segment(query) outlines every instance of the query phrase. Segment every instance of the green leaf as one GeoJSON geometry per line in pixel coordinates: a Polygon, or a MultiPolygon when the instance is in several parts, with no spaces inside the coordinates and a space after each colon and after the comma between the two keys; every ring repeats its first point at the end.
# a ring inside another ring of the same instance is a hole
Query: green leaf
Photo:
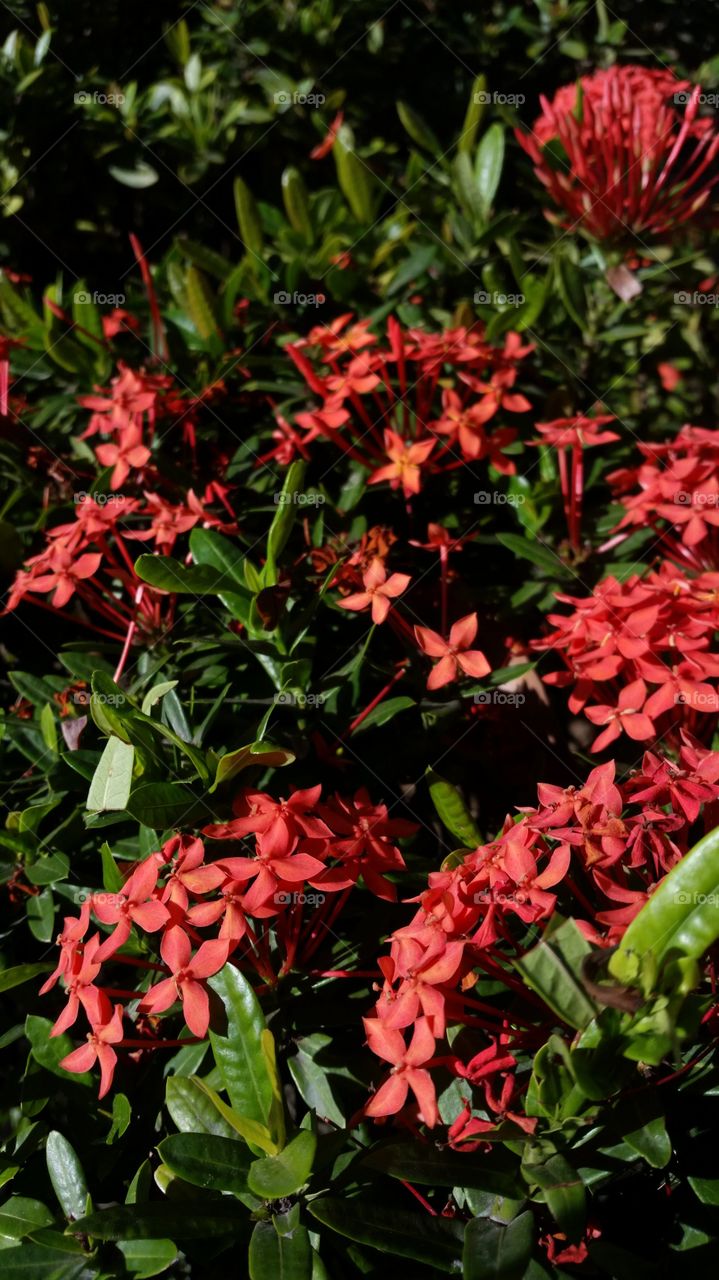
{"type": "Polygon", "coordinates": [[[473,153],[480,124],[486,109],[488,99],[486,75],[482,74],[476,77],[473,83],[462,129],[457,145],[458,150],[471,155],[473,153]]]}
{"type": "Polygon", "coordinates": [[[311,1280],[313,1274],[311,1246],[306,1228],[298,1225],[289,1234],[279,1234],[273,1222],[256,1222],[250,1242],[248,1259],[250,1280],[311,1280]]]}
{"type": "Polygon", "coordinates": [[[286,544],[293,526],[297,509],[296,496],[302,489],[306,465],[305,461],[299,460],[292,463],[287,470],[281,492],[276,496],[278,500],[278,509],[273,520],[268,534],[266,563],[263,573],[263,586],[274,586],[277,581],[277,562],[286,544]]]}
{"type": "Polygon", "coordinates": [[[38,962],[19,965],[0,971],[0,993],[4,992],[51,971],[51,965],[38,962]]]}
{"type": "Polygon", "coordinates": [[[144,695],[141,706],[141,710],[144,715],[149,715],[152,709],[159,701],[176,688],[179,681],[175,680],[159,682],[155,685],[144,695]]]}
{"type": "Polygon", "coordinates": [[[468,1223],[465,1232],[463,1263],[463,1280],[522,1280],[533,1250],[534,1240],[534,1224],[532,1212],[526,1211],[505,1225],[488,1218],[476,1218],[468,1223]]]}
{"type": "Polygon", "coordinates": [[[359,1243],[369,1245],[383,1253],[409,1258],[448,1273],[458,1273],[461,1267],[464,1227],[458,1220],[445,1219],[379,1205],[359,1198],[345,1199],[326,1197],[312,1202],[308,1207],[313,1217],[332,1230],[359,1243]]]}
{"type": "Polygon", "coordinates": [[[132,171],[112,165],[108,166],[110,174],[121,184],[135,189],[143,189],[153,185],[159,180],[159,175],[153,167],[142,161],[138,161],[132,171]]]}
{"type": "Polygon", "coordinates": [[[419,146],[436,156],[440,156],[443,150],[436,136],[421,115],[414,110],[408,103],[399,100],[396,104],[397,112],[400,120],[410,138],[419,146]]]}
{"type": "Polygon", "coordinates": [[[475,178],[484,217],[488,217],[495,197],[501,176],[504,161],[505,143],[504,131],[500,123],[493,123],[487,130],[480,142],[475,159],[475,178]]]}
{"type": "Polygon", "coordinates": [[[241,237],[248,252],[257,257],[262,257],[264,244],[261,225],[256,203],[252,194],[242,178],[236,177],[233,187],[236,214],[241,237]]]}
{"type": "Polygon", "coordinates": [[[210,1043],[223,1085],[230,1099],[232,1108],[238,1115],[268,1128],[273,1107],[273,1081],[262,1046],[262,1033],[266,1030],[265,1021],[257,998],[249,982],[236,967],[228,962],[221,971],[209,980],[209,985],[222,1000],[227,1018],[227,1032],[224,1036],[210,1030],[210,1043]]]}
{"type": "Polygon", "coordinates": [[[362,1159],[362,1166],[407,1182],[431,1185],[480,1189],[510,1198],[521,1198],[524,1193],[522,1184],[516,1174],[516,1162],[497,1146],[492,1152],[475,1154],[456,1152],[427,1143],[392,1141],[374,1149],[362,1159]]]}
{"type": "Polygon", "coordinates": [[[119,1240],[117,1247],[124,1256],[127,1269],[136,1280],[148,1280],[166,1270],[178,1257],[178,1247],[169,1239],[144,1239],[142,1240],[119,1240]]]}
{"type": "Polygon", "coordinates": [[[51,703],[46,703],[41,712],[40,719],[40,725],[42,737],[46,747],[52,753],[57,755],[58,749],[58,739],[56,721],[51,703]]]}
{"type": "Polygon", "coordinates": [[[658,967],[671,951],[697,961],[719,936],[719,913],[715,907],[719,897],[719,828],[715,828],[698,842],[674,867],[659,884],[639,913],[629,925],[617,949],[610,958],[609,971],[622,982],[633,982],[646,958],[650,956],[658,967]]]}
{"type": "Polygon", "coordinates": [[[233,1127],[221,1116],[199,1080],[194,1077],[171,1076],[166,1081],[165,1104],[174,1123],[182,1133],[214,1135],[235,1140],[233,1127]]]}
{"type": "Polygon", "coordinates": [[[587,329],[587,301],[581,271],[572,261],[565,257],[559,257],[556,261],[556,278],[558,290],[567,312],[583,333],[587,329]]]}
{"type": "Polygon", "coordinates": [[[496,535],[496,540],[514,554],[530,561],[550,574],[554,577],[565,572],[565,566],[558,556],[548,548],[534,540],[530,540],[518,534],[500,533],[496,535]]]}
{"type": "Polygon", "coordinates": [[[39,1065],[69,1083],[81,1086],[93,1086],[95,1082],[90,1072],[70,1073],[59,1067],[59,1062],[76,1047],[67,1034],[51,1037],[52,1024],[49,1019],[35,1015],[28,1015],[25,1024],[25,1035],[30,1043],[32,1056],[39,1065]]]}
{"type": "Polygon", "coordinates": [[[373,709],[358,726],[355,732],[358,733],[372,727],[379,727],[387,723],[403,710],[416,706],[415,700],[405,694],[383,702],[373,709]]]}
{"type": "Polygon", "coordinates": [[[47,1207],[37,1200],[19,1196],[11,1196],[0,1208],[0,1237],[15,1239],[21,1239],[30,1234],[37,1228],[45,1227],[53,1223],[53,1215],[47,1207]]]}
{"type": "Polygon", "coordinates": [[[268,1127],[254,1120],[239,1115],[221,1099],[219,1095],[203,1080],[193,1077],[198,1086],[205,1094],[220,1116],[225,1120],[232,1131],[240,1135],[247,1143],[255,1154],[263,1151],[269,1154],[276,1154],[278,1150],[278,1145],[272,1138],[268,1127]]]}
{"type": "Polygon", "coordinates": [[[373,190],[375,181],[371,171],[357,155],[354,146],[354,135],[348,125],[342,125],[337,133],[333,147],[333,154],[335,161],[339,186],[348,204],[353,215],[360,223],[368,225],[373,221],[375,204],[373,190]]]}
{"type": "Polygon", "coordinates": [[[219,328],[214,312],[214,299],[206,282],[200,271],[193,265],[188,268],[185,279],[185,290],[189,315],[198,334],[205,341],[219,337],[219,328]]]}
{"type": "Polygon", "coordinates": [[[170,556],[141,555],[135,563],[135,571],[141,579],[157,589],[178,594],[189,594],[198,597],[206,595],[218,595],[225,591],[241,594],[242,588],[233,575],[224,570],[215,568],[209,564],[185,565],[170,556]]]}
{"type": "Polygon", "coordinates": [[[466,808],[458,789],[452,784],[439,776],[432,770],[428,768],[426,776],[428,780],[430,795],[438,815],[448,831],[468,848],[476,848],[481,842],[481,835],[466,808]]]}
{"type": "Polygon", "coordinates": [[[245,571],[245,557],[240,547],[229,538],[213,530],[195,527],[190,534],[189,545],[195,563],[199,565],[209,565],[233,580],[232,590],[244,593],[246,588],[245,571]]]}
{"type": "Polygon", "coordinates": [[[60,1132],[54,1130],[49,1133],[46,1143],[46,1158],[49,1175],[56,1195],[67,1220],[72,1221],[83,1216],[87,1212],[89,1192],[83,1169],[75,1150],[69,1142],[60,1132]]]}
{"type": "Polygon", "coordinates": [[[282,172],[281,183],[283,200],[288,220],[292,228],[302,237],[306,244],[311,244],[314,238],[307,190],[300,171],[295,166],[289,166],[282,172]]]}
{"type": "Polygon", "coordinates": [[[530,1186],[536,1184],[541,1188],[546,1203],[561,1229],[571,1242],[577,1242],[582,1238],[586,1220],[586,1192],[583,1182],[565,1156],[558,1153],[552,1156],[544,1163],[523,1165],[522,1172],[530,1186]]]}
{"type": "Polygon", "coordinates": [[[159,1144],[158,1151],[163,1161],[174,1173],[185,1181],[201,1188],[238,1194],[244,1192],[247,1186],[247,1174],[252,1161],[251,1154],[246,1146],[235,1139],[206,1134],[180,1133],[166,1138],[159,1144]]]}
{"type": "Polygon", "coordinates": [[[583,1029],[597,1013],[597,1008],[582,984],[581,975],[584,958],[591,952],[591,948],[573,920],[567,920],[558,928],[550,932],[515,964],[527,983],[564,1022],[577,1029],[583,1029]]]}
{"type": "Polygon", "coordinates": [[[293,763],[295,759],[294,754],[285,748],[276,747],[266,741],[246,745],[220,757],[217,764],[214,782],[209,789],[210,793],[214,792],[220,784],[229,780],[248,767],[256,766],[276,768],[293,763]]]}
{"type": "Polygon", "coordinates": [[[702,1204],[714,1206],[719,1206],[719,1178],[709,1178],[694,1177],[690,1176],[687,1180],[695,1194],[702,1204]]]}
{"type": "Polygon", "coordinates": [[[661,1091],[657,1091],[658,1096],[654,1094],[639,1094],[620,1103],[617,1116],[621,1119],[620,1130],[623,1140],[645,1160],[652,1168],[665,1168],[672,1156],[672,1144],[667,1132],[665,1116],[661,1107],[661,1091]]]}
{"type": "Polygon", "coordinates": [[[248,1178],[248,1185],[255,1194],[268,1201],[277,1200],[296,1193],[308,1179],[312,1168],[316,1147],[316,1136],[308,1131],[301,1131],[278,1155],[263,1158],[256,1161],[250,1167],[248,1178]]]}
{"type": "Polygon", "coordinates": [[[107,741],[91,782],[85,807],[91,812],[114,811],[121,811],[126,808],[132,784],[132,775],[135,752],[134,746],[113,735],[107,741]]]}
{"type": "Polygon", "coordinates": [[[93,1280],[94,1273],[89,1271],[85,1256],[75,1256],[63,1249],[48,1247],[45,1243],[26,1242],[13,1248],[1,1250],[3,1280],[93,1280]]]}
{"type": "Polygon", "coordinates": [[[67,1229],[96,1239],[113,1241],[162,1238],[179,1239],[209,1239],[213,1237],[240,1234],[246,1227],[246,1210],[235,1201],[213,1200],[203,1204],[194,1201],[146,1203],[111,1208],[88,1215],[67,1229]]]}

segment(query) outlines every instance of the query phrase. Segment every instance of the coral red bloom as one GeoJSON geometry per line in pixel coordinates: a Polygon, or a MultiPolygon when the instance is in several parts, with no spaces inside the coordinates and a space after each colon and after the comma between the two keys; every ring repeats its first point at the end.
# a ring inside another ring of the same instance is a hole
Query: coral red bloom
{"type": "Polygon", "coordinates": [[[101,1018],[87,1034],[87,1043],[68,1054],[60,1061],[59,1066],[66,1071],[77,1073],[88,1071],[99,1061],[101,1071],[101,1082],[98,1097],[103,1098],[110,1088],[118,1056],[111,1046],[122,1041],[123,1037],[122,1019],[123,1015],[122,1005],[116,1004],[113,1011],[106,996],[102,997],[101,1018]]]}
{"type": "Polygon", "coordinates": [[[650,716],[642,712],[646,699],[646,686],[643,680],[639,679],[622,689],[616,706],[603,705],[586,707],[585,713],[592,723],[606,726],[593,745],[592,750],[596,752],[601,750],[619,737],[623,731],[634,740],[642,741],[656,736],[656,731],[650,716]]]}
{"type": "Polygon", "coordinates": [[[353,611],[361,611],[371,606],[373,623],[379,624],[385,621],[391,607],[392,601],[406,591],[411,579],[409,575],[398,573],[393,574],[388,578],[385,566],[379,558],[374,558],[363,576],[364,591],[353,594],[338,602],[339,607],[353,611]]]}
{"type": "Polygon", "coordinates": [[[373,484],[388,480],[393,489],[402,487],[405,498],[420,493],[421,481],[421,470],[435,446],[435,440],[427,440],[413,443],[404,440],[396,433],[388,428],[385,432],[385,447],[390,463],[376,470],[370,477],[368,483],[373,484]]]}
{"type": "Polygon", "coordinates": [[[102,893],[93,895],[92,906],[94,914],[104,924],[115,924],[115,928],[102,944],[98,952],[98,957],[102,962],[123,946],[129,937],[133,923],[145,931],[153,932],[163,927],[169,918],[168,908],[152,896],[157,881],[159,868],[155,858],[149,858],[138,865],[127,881],[122,891],[116,894],[102,893]]]}
{"type": "Polygon", "coordinates": [[[140,426],[130,422],[122,431],[118,442],[99,445],[95,451],[99,462],[104,466],[113,466],[110,488],[115,491],[124,483],[132,469],[139,469],[145,466],[151,455],[150,450],[142,442],[142,431],[140,426]]]}
{"type": "Polygon", "coordinates": [[[599,430],[601,426],[616,420],[615,415],[609,414],[592,417],[580,414],[572,417],[557,419],[547,423],[537,423],[536,428],[542,438],[529,443],[551,445],[559,449],[596,446],[614,441],[620,438],[616,432],[599,430]]]}
{"type": "Polygon", "coordinates": [[[478,624],[476,612],[460,619],[452,625],[448,642],[432,629],[415,625],[415,636],[422,651],[430,657],[438,659],[428,677],[427,686],[428,690],[436,690],[457,679],[462,674],[476,678],[482,678],[490,672],[491,668],[483,652],[469,648],[476,637],[478,624]]]}
{"type": "Polygon", "coordinates": [[[392,1074],[380,1087],[364,1108],[367,1115],[378,1117],[395,1114],[405,1105],[410,1089],[416,1098],[422,1120],[431,1128],[439,1121],[434,1084],[429,1073],[424,1067],[434,1054],[435,1041],[426,1018],[420,1017],[415,1024],[412,1040],[408,1048],[400,1031],[390,1029],[378,1019],[363,1019],[371,1051],[392,1065],[392,1074]]]}
{"type": "Polygon", "coordinates": [[[713,165],[719,146],[719,135],[712,120],[698,116],[701,88],[679,79],[669,70],[629,65],[600,70],[558,90],[551,102],[542,96],[542,112],[529,133],[517,129],[517,140],[534,162],[536,176],[563,213],[562,226],[578,226],[599,240],[621,239],[629,230],[641,235],[668,235],[690,219],[707,203],[718,177],[713,165]]]}
{"type": "Polygon", "coordinates": [[[190,940],[180,926],[174,925],[163,936],[160,949],[163,960],[172,971],[172,976],[151,987],[143,997],[139,1007],[142,1012],[160,1013],[166,1010],[179,998],[182,1002],[185,1022],[192,1033],[202,1039],[207,1033],[209,1022],[209,999],[203,981],[218,972],[226,963],[230,945],[229,939],[206,941],[192,957],[190,940]]]}

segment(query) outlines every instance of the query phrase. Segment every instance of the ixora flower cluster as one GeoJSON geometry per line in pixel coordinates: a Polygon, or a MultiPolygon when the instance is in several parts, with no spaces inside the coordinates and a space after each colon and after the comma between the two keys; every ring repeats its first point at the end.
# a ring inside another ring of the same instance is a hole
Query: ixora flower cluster
{"type": "MultiPolygon", "coordinates": [[[[197,417],[202,406],[222,392],[217,386],[198,397],[182,397],[169,377],[132,370],[121,362],[109,388],[100,394],[80,397],[80,403],[93,413],[82,439],[100,434],[110,438],[94,450],[98,461],[103,467],[112,467],[109,493],[73,492],[74,519],[53,526],[46,531],[46,546],[17,572],[6,607],[13,611],[23,600],[61,610],[74,598],[82,604],[85,625],[122,642],[129,626],[154,633],[171,623],[173,600],[156,594],[139,580],[133,568],[137,540],[162,554],[170,554],[178,537],[198,525],[236,534],[237,525],[225,485],[216,478],[208,483],[200,498],[192,489],[179,494],[153,465],[152,444],[167,432],[181,428],[181,443],[190,458],[195,453],[197,417]],[[128,482],[140,493],[137,497],[116,492],[128,482]],[[214,504],[223,514],[209,510],[214,504]]],[[[67,468],[61,479],[65,488],[71,487],[77,476],[67,468]]]]}
{"type": "Polygon", "coordinates": [[[630,233],[665,237],[690,220],[707,204],[718,178],[714,162],[719,148],[719,135],[711,118],[700,116],[701,87],[677,78],[669,68],[651,69],[631,64],[598,71],[558,90],[551,102],[541,96],[542,112],[529,133],[517,129],[516,138],[535,164],[535,174],[563,215],[546,215],[568,229],[578,227],[600,241],[624,239],[630,233]]]}
{"type": "Polygon", "coordinates": [[[77,917],[67,917],[57,941],[61,951],[58,964],[41,989],[44,995],[61,979],[68,1001],[53,1026],[52,1036],[69,1030],[83,1010],[90,1027],[85,1044],[67,1055],[60,1065],[70,1072],[83,1072],[98,1062],[101,1072],[100,1097],[110,1089],[119,1047],[141,1051],[193,1042],[158,1037],[156,1017],[180,1002],[184,1020],[193,1037],[205,1038],[211,1017],[206,981],[232,957],[233,963],[256,974],[265,988],[293,968],[303,968],[328,936],[360,876],[365,887],[382,899],[396,900],[396,887],[386,876],[405,869],[397,840],[415,833],[415,823],[389,817],[386,805],[373,803],[363,788],[351,799],[337,795],[322,804],[320,785],[277,800],[262,792],[242,791],[235,800],[233,820],[204,828],[203,835],[213,841],[254,841],[242,855],[208,859],[202,838],[178,834],[133,867],[119,891],[87,894],[77,917]],[[135,990],[97,984],[107,968],[123,964],[158,979],[135,990]],[[134,928],[136,935],[152,935],[159,940],[159,961],[139,960],[135,947],[124,953],[134,928]],[[133,1004],[136,1038],[126,1039],[122,1022],[129,1016],[124,1004],[133,1004]],[[89,933],[93,920],[111,931],[89,933]],[[199,931],[214,930],[208,939],[199,931]],[[278,972],[273,966],[282,957],[278,972]]]}
{"type": "Polygon", "coordinates": [[[431,873],[413,920],[393,933],[389,955],[379,959],[384,981],[372,1016],[365,1019],[368,1046],[392,1070],[366,1105],[366,1114],[379,1119],[400,1113],[410,1128],[419,1120],[433,1128],[440,1120],[433,1069],[448,1069],[468,1090],[462,1110],[455,1116],[444,1115],[451,1144],[467,1151],[491,1139],[500,1123],[508,1120],[525,1132],[533,1133],[538,1121],[523,1110],[515,1069],[519,1050],[533,1051],[546,1033],[540,1028],[542,1008],[507,966],[507,959],[520,957],[527,927],[549,920],[560,902],[592,944],[604,948],[616,943],[660,879],[688,851],[692,830],[703,812],[704,829],[711,830],[719,814],[719,752],[708,751],[683,730],[678,759],[647,751],[639,769],[618,784],[613,761],[595,768],[582,786],[538,785],[538,806],[507,819],[498,838],[473,850],[452,855],[444,869],[431,873]],[[516,1010],[510,1014],[473,994],[479,975],[505,985],[516,1010]],[[465,1026],[482,1044],[468,1061],[443,1043],[448,1027],[465,1026]]]}
{"type": "Polygon", "coordinates": [[[514,474],[516,466],[504,451],[518,438],[515,426],[494,425],[498,414],[524,415],[531,407],[530,402],[515,390],[519,363],[535,349],[511,331],[500,349],[486,341],[482,326],[458,327],[435,335],[416,328],[404,330],[394,317],[388,318],[385,342],[369,331],[369,321],[352,322],[352,314],[345,314],[329,324],[313,328],[305,339],[288,345],[286,349],[320,406],[297,414],[295,428],[279,418],[277,456],[309,456],[309,446],[318,438],[329,439],[348,456],[370,470],[369,484],[386,482],[409,498],[421,491],[424,477],[485,460],[503,474],[514,474]]]}

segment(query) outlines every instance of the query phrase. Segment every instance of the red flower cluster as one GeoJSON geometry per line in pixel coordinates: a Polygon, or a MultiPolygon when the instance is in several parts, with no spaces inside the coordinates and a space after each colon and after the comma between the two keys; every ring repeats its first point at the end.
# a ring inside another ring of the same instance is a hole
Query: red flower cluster
{"type": "Polygon", "coordinates": [[[44,549],[28,559],[15,578],[6,609],[13,610],[23,599],[51,595],[51,607],[62,610],[76,595],[85,607],[114,629],[105,633],[122,641],[133,626],[156,632],[167,619],[163,607],[171,613],[174,605],[141,584],[133,569],[134,557],[127,541],[141,540],[165,555],[171,552],[178,537],[199,524],[235,533],[237,529],[225,486],[213,480],[200,498],[190,489],[186,494],[163,497],[157,490],[159,476],[151,475],[153,489],[132,497],[115,491],[136,471],[138,479],[150,460],[150,450],[142,440],[151,441],[157,419],[193,425],[196,410],[203,397],[185,401],[173,390],[171,378],[134,372],[121,364],[108,394],[81,397],[80,403],[94,412],[83,438],[101,432],[114,436],[112,442],[98,446],[95,453],[102,465],[113,466],[110,493],[75,493],[73,520],[49,528],[44,549]],[[208,512],[207,504],[222,503],[229,519],[208,512]]]}
{"type": "Polygon", "coordinates": [[[534,163],[536,175],[563,214],[559,220],[564,227],[580,227],[598,240],[622,239],[627,232],[667,236],[694,216],[707,203],[719,175],[713,162],[719,149],[719,135],[712,119],[699,117],[701,88],[677,78],[671,70],[629,65],[600,70],[558,90],[551,102],[541,96],[542,112],[529,133],[517,129],[517,139],[534,163]]]}
{"type": "Polygon", "coordinates": [[[675,735],[681,726],[698,733],[700,717],[719,713],[719,697],[714,686],[719,673],[719,652],[711,650],[719,623],[719,574],[707,572],[692,578],[666,562],[642,579],[636,575],[621,583],[611,576],[601,581],[589,597],[556,596],[559,601],[572,607],[571,613],[548,615],[555,630],[548,638],[532,641],[533,649],[559,653],[568,670],[544,675],[546,683],[573,689],[568,705],[574,714],[584,711],[593,724],[604,726],[592,749],[597,752],[624,734],[638,741],[675,735]]]}
{"type": "Polygon", "coordinates": [[[719,465],[719,441],[712,430],[685,424],[673,440],[660,444],[646,443],[638,446],[645,460],[637,467],[620,469],[607,477],[626,512],[616,527],[620,530],[651,527],[661,536],[661,546],[679,563],[686,563],[698,569],[719,569],[719,483],[717,476],[719,465]]]}
{"type": "Polygon", "coordinates": [[[184,1042],[157,1039],[152,1019],[180,1001],[185,1024],[196,1038],[206,1036],[211,1012],[205,980],[219,971],[231,955],[235,964],[254,970],[266,984],[276,982],[269,931],[271,920],[276,943],[284,958],[280,973],[305,964],[327,936],[349,893],[360,879],[372,893],[392,901],[397,891],[388,875],[404,870],[404,861],[396,841],[415,832],[415,824],[389,817],[385,804],[374,804],[363,788],[351,799],[336,796],[322,804],[319,786],[276,800],[264,792],[242,791],[235,800],[233,820],[206,828],[203,834],[216,841],[254,839],[246,854],[207,861],[202,839],[178,834],[134,867],[119,892],[92,893],[83,903],[78,917],[67,917],[57,941],[61,951],[57,967],[40,990],[45,994],[61,979],[68,999],[51,1032],[56,1036],[73,1026],[82,1008],[90,1025],[86,1045],[66,1056],[60,1064],[68,1071],[85,1071],[98,1060],[102,1069],[101,1096],[109,1089],[117,1057],[115,1046],[151,1049],[184,1042]],[[103,965],[122,963],[159,974],[159,980],[143,992],[98,986],[103,965]],[[159,934],[160,963],[142,961],[122,952],[134,929],[143,934],[159,934]],[[112,1005],[111,996],[130,1002],[140,997],[138,1030],[145,1026],[146,1037],[128,1041],[123,1037],[123,1004],[112,1005]],[[111,932],[89,934],[92,918],[111,932]],[[217,935],[204,939],[199,929],[215,929],[217,935]]]}
{"type": "Polygon", "coordinates": [[[485,341],[481,325],[431,334],[418,329],[405,330],[390,316],[384,344],[369,329],[369,320],[351,324],[352,316],[346,313],[329,325],[312,329],[307,338],[286,348],[311,391],[322,400],[320,406],[295,416],[297,425],[305,434],[301,437],[284,420],[277,420],[284,436],[274,453],[286,460],[288,447],[307,456],[307,447],[319,437],[327,438],[371,471],[370,484],[387,482],[408,497],[421,491],[423,472],[432,474],[486,459],[503,474],[513,474],[516,466],[503,452],[517,438],[516,428],[502,425],[490,433],[487,426],[502,411],[520,415],[531,408],[529,401],[514,390],[520,361],[534,349],[513,332],[507,335],[502,350],[485,341]]]}
{"type": "Polygon", "coordinates": [[[405,1116],[433,1127],[439,1118],[431,1067],[442,1065],[469,1086],[479,1086],[484,1115],[475,1116],[468,1100],[450,1128],[450,1142],[465,1149],[490,1137],[503,1119],[531,1133],[537,1121],[521,1112],[511,1047],[544,1041],[546,1032],[536,1026],[538,1007],[506,966],[507,958],[520,953],[525,928],[551,918],[560,893],[588,939],[599,947],[616,943],[655,885],[690,847],[693,826],[704,806],[704,828],[712,829],[719,811],[719,757],[682,731],[678,760],[647,751],[640,769],[621,783],[616,782],[614,761],[595,768],[581,787],[539,784],[537,808],[525,809],[517,820],[508,817],[498,838],[469,852],[451,855],[443,869],[431,874],[413,921],[392,934],[390,954],[379,961],[385,981],[372,1017],[365,1020],[369,1048],[393,1068],[364,1110],[377,1119],[402,1111],[411,1091],[417,1105],[405,1116]],[[482,1031],[489,1042],[468,1061],[448,1049],[436,1052],[449,1024],[482,1031]],[[471,995],[480,971],[511,988],[517,1012],[511,1016],[471,995]],[[405,1034],[414,1027],[409,1046],[405,1034]]]}

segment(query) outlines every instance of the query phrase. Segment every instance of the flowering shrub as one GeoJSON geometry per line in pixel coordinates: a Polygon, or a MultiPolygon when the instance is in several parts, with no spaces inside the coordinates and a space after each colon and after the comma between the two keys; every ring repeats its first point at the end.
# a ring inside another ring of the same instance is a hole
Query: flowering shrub
{"type": "Polygon", "coordinates": [[[215,1277],[233,1268],[254,1280],[463,1275],[464,1280],[663,1276],[712,1267],[719,1228],[713,1101],[718,1089],[716,964],[719,869],[719,578],[715,420],[717,131],[702,4],[671,14],[641,6],[626,22],[585,1],[472,16],[438,8],[429,24],[403,4],[378,15],[366,2],[197,6],[161,31],[151,8],[122,22],[81,4],[72,38],[61,10],[20,6],[0,67],[8,125],[0,140],[6,261],[0,276],[0,458],[7,492],[0,515],[3,640],[1,881],[5,891],[0,986],[5,1002],[0,1251],[8,1278],[215,1277]]]}

